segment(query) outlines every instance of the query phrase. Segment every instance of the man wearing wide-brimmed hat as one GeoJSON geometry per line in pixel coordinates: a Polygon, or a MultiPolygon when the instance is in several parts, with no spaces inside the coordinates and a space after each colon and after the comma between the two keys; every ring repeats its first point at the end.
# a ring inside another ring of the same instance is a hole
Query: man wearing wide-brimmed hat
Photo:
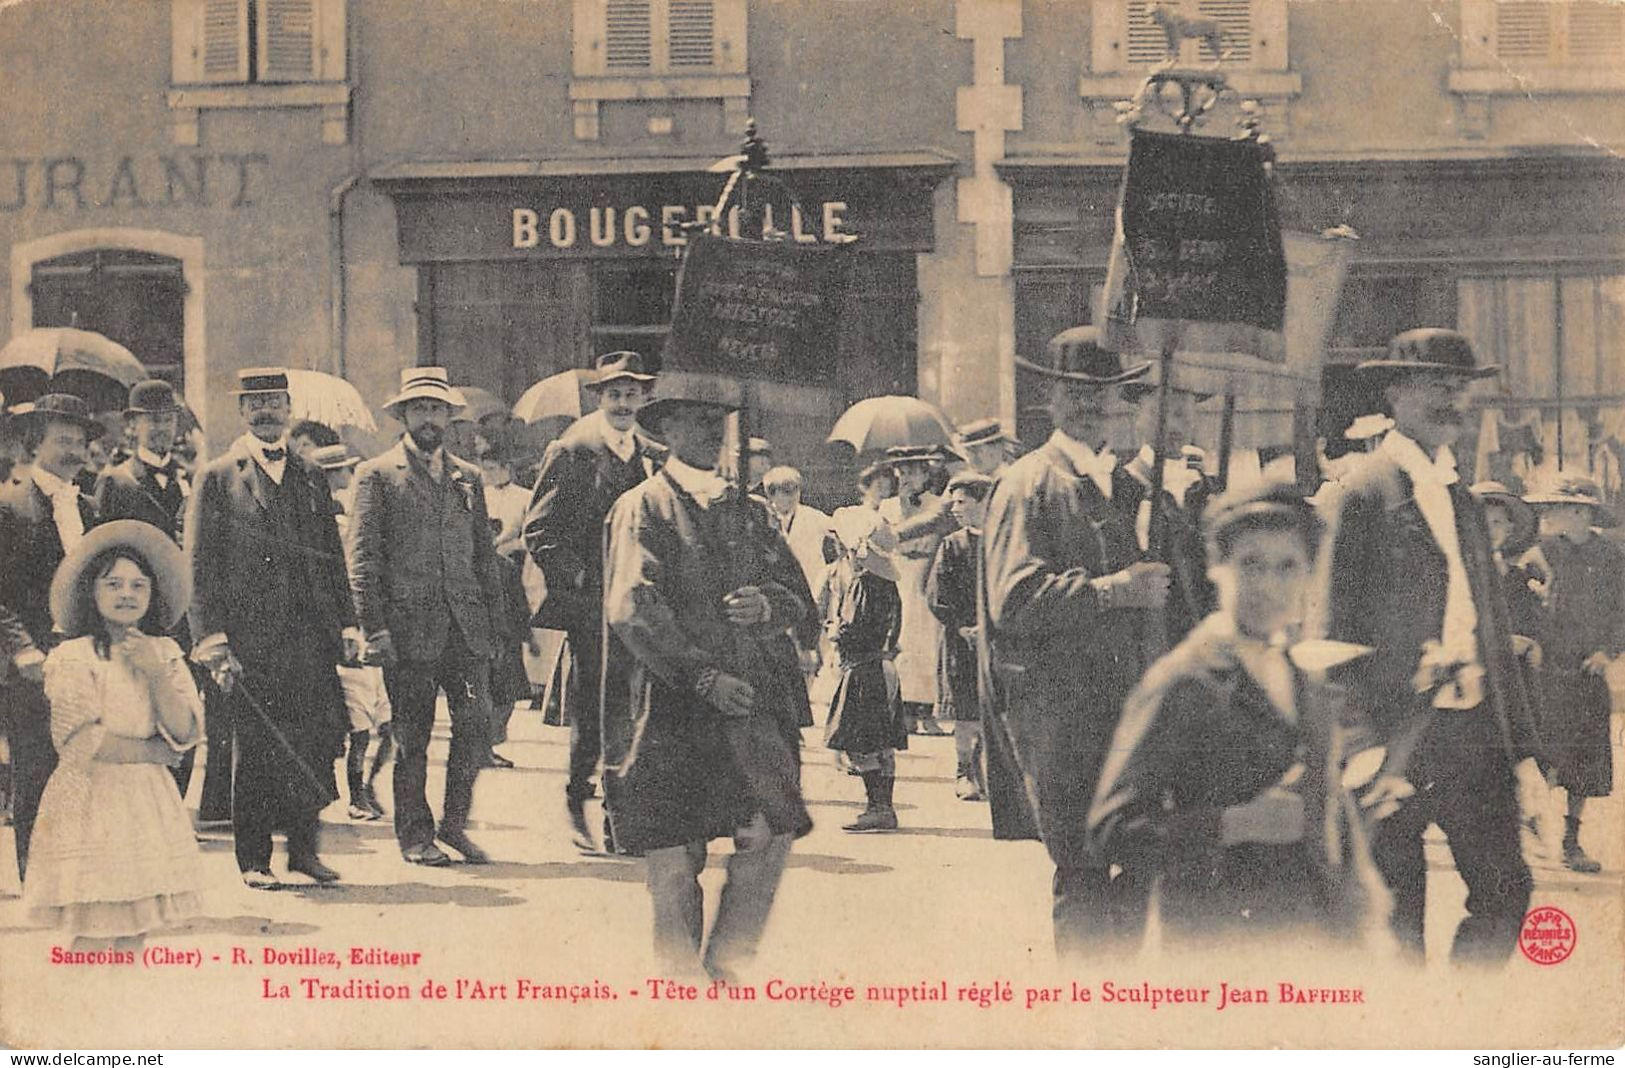
{"type": "MultiPolygon", "coordinates": [[[[585,802],[596,793],[593,780],[601,755],[599,711],[603,671],[617,671],[618,657],[605,658],[602,635],[602,565],[604,520],[616,499],[658,469],[664,451],[637,428],[637,415],[656,379],[658,362],[633,351],[618,351],[601,355],[596,362],[597,378],[586,387],[598,396],[598,408],[575,422],[549,446],[542,460],[525,521],[525,546],[545,577],[546,594],[532,625],[567,632],[574,668],[568,695],[571,723],[570,759],[565,794],[573,844],[585,854],[598,850],[585,817],[585,802]]],[[[606,840],[604,849],[614,852],[613,843],[606,840]]]]}
{"type": "MultiPolygon", "coordinates": [[[[1396,335],[1384,357],[1358,365],[1395,421],[1375,451],[1364,457],[1325,495],[1329,548],[1320,555],[1327,577],[1325,636],[1376,648],[1351,676],[1351,693],[1388,742],[1388,766],[1367,803],[1399,806],[1374,829],[1374,854],[1394,897],[1393,928],[1404,948],[1421,959],[1427,882],[1422,834],[1431,823],[1445,830],[1458,872],[1468,887],[1467,914],[1456,930],[1452,955],[1459,962],[1500,963],[1511,954],[1529,901],[1531,877],[1521,854],[1515,767],[1539,751],[1539,740],[1513,647],[1508,612],[1482,506],[1458,475],[1452,449],[1466,425],[1470,384],[1497,372],[1478,365],[1469,340],[1454,330],[1423,328],[1396,335]]],[[[1530,776],[1532,763],[1516,773],[1530,776]]]]}
{"type": "Polygon", "coordinates": [[[1550,612],[1542,638],[1543,658],[1541,716],[1542,739],[1553,764],[1555,784],[1564,787],[1568,802],[1561,856],[1566,867],[1580,873],[1596,873],[1602,866],[1585,852],[1578,839],[1586,798],[1608,796],[1613,786],[1613,755],[1610,736],[1611,693],[1604,673],[1625,648],[1625,555],[1614,541],[1599,536],[1596,529],[1618,526],[1618,520],[1604,502],[1599,485],[1589,477],[1571,474],[1560,477],[1550,488],[1525,498],[1540,516],[1540,551],[1551,574],[1546,593],[1550,612]]]}
{"type": "Polygon", "coordinates": [[[988,754],[988,784],[996,838],[1042,838],[1057,869],[1053,885],[1055,945],[1063,957],[1137,947],[1145,916],[1146,887],[1111,875],[1085,848],[1084,824],[1102,760],[1124,699],[1147,667],[1143,660],[1151,611],[1164,607],[1170,582],[1167,564],[1143,561],[1132,515],[1113,505],[1115,458],[1105,445],[1112,396],[1122,384],[1146,375],[1148,364],[1124,367],[1116,354],[1101,348],[1095,327],[1078,327],[1060,333],[1049,343],[1046,363],[1018,360],[1018,367],[1047,379],[1053,432],[1047,443],[1010,465],[993,490],[984,523],[978,647],[988,754]]]}
{"type": "Polygon", "coordinates": [[[24,451],[31,459],[28,478],[0,487],[0,634],[4,638],[0,668],[0,707],[11,754],[13,786],[12,808],[18,871],[25,875],[30,841],[39,801],[57,760],[50,733],[49,708],[42,685],[44,657],[57,642],[49,607],[49,588],[55,569],[94,523],[94,507],[73,482],[84,462],[88,441],[104,432],[82,398],[64,394],[40,396],[26,412],[12,416],[20,426],[24,451]]]}
{"type": "Polygon", "coordinates": [[[272,834],[286,833],[289,870],[324,884],[340,877],[319,858],[320,810],[337,796],[333,762],[341,751],[348,723],[335,666],[352,658],[359,639],[332,501],[325,476],[289,449],[287,437],[291,401],[285,368],[242,369],[236,394],[247,432],[199,474],[184,530],[195,584],[190,616],[194,645],[191,658],[209,668],[230,696],[236,757],[232,810],[236,860],[246,886],[273,890],[281,884],[271,870],[272,834]]]}
{"type": "Polygon", "coordinates": [[[764,504],[724,480],[717,472],[728,416],[742,401],[737,383],[707,376],[670,375],[637,419],[671,449],[659,472],[622,496],[610,513],[604,584],[604,621],[631,654],[631,671],[606,677],[602,706],[606,796],[617,842],[645,857],[657,955],[672,974],[694,974],[703,966],[714,977],[727,978],[756,951],[793,838],[812,826],[799,789],[799,723],[809,720],[808,700],[791,631],[811,609],[811,595],[800,567],[764,504]],[[698,878],[705,865],[708,840],[731,836],[736,846],[708,940],[703,938],[703,900],[698,878]]]}
{"type": "Polygon", "coordinates": [[[367,637],[369,660],[382,664],[393,712],[393,731],[398,750],[393,776],[396,837],[404,859],[414,864],[442,867],[451,861],[435,842],[446,844],[471,864],[486,863],[486,854],[466,834],[476,778],[490,755],[490,664],[497,650],[495,624],[502,602],[481,471],[444,447],[453,412],[464,405],[463,395],[450,384],[444,368],[425,366],[402,370],[400,391],[382,405],[407,431],[393,448],[357,467],[350,537],[351,579],[356,612],[367,637]],[[438,826],[426,797],[427,755],[439,692],[446,694],[451,723],[443,809],[438,826]]]}

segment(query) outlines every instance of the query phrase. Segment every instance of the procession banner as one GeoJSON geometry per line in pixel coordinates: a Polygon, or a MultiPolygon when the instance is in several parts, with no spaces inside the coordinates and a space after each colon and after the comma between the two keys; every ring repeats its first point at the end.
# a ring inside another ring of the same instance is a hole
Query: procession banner
{"type": "Polygon", "coordinates": [[[837,246],[803,246],[792,242],[736,240],[701,234],[692,239],[679,275],[673,317],[664,357],[665,366],[674,370],[715,373],[783,382],[817,383],[827,380],[829,356],[836,350],[848,259],[837,246]]]}

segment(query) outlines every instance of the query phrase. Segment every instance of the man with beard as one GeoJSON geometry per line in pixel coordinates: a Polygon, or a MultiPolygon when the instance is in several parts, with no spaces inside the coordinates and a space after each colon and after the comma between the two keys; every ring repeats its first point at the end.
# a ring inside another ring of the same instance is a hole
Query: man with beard
{"type": "Polygon", "coordinates": [[[1538,740],[1512,643],[1507,608],[1482,506],[1459,480],[1451,447],[1462,434],[1471,382],[1497,373],[1477,366],[1469,341],[1453,330],[1425,328],[1405,332],[1392,339],[1386,357],[1358,365],[1390,410],[1395,426],[1327,495],[1329,580],[1325,636],[1376,648],[1351,676],[1351,691],[1387,743],[1387,764],[1364,801],[1375,812],[1391,812],[1374,829],[1373,855],[1394,896],[1393,928],[1404,949],[1421,960],[1427,880],[1423,833],[1433,823],[1446,834],[1458,873],[1467,886],[1466,915],[1457,928],[1451,956],[1458,962],[1502,963],[1510,956],[1530,899],[1531,877],[1521,852],[1515,766],[1537,753],[1538,740]]]}
{"type": "MultiPolygon", "coordinates": [[[[181,410],[172,385],[156,378],[132,386],[124,416],[136,449],[127,459],[102,471],[94,492],[99,523],[131,518],[156,526],[178,544],[182,541],[184,514],[191,491],[190,480],[172,454],[181,410]]],[[[199,816],[200,822],[221,822],[230,820],[231,774],[230,723],[219,695],[200,666],[194,665],[200,691],[205,697],[205,727],[208,740],[207,760],[199,816]]],[[[188,749],[172,771],[182,798],[186,795],[194,769],[195,749],[188,749]]],[[[190,648],[190,636],[183,622],[171,636],[188,652],[190,648]]]]}
{"type": "MultiPolygon", "coordinates": [[[[602,754],[600,693],[614,691],[604,684],[605,673],[615,674],[624,657],[604,654],[602,605],[604,521],[615,501],[658,469],[665,451],[636,430],[637,414],[656,378],[657,364],[634,352],[618,350],[597,358],[597,380],[588,387],[598,396],[599,409],[578,420],[546,449],[523,528],[526,547],[545,577],[546,593],[532,626],[566,631],[573,660],[568,696],[571,724],[569,771],[565,791],[573,843],[583,854],[597,851],[585,817],[585,802],[595,794],[593,778],[602,754]]],[[[605,851],[615,851],[607,821],[605,851]]]]}
{"type": "Polygon", "coordinates": [[[232,803],[236,859],[246,886],[274,890],[281,885],[271,870],[272,834],[279,829],[287,835],[288,868],[323,884],[337,881],[340,875],[318,858],[319,813],[337,794],[333,768],[348,727],[336,666],[354,658],[358,637],[332,501],[324,475],[291,452],[286,438],[291,402],[284,368],[254,368],[239,372],[238,404],[248,430],[225,454],[205,467],[192,497],[185,530],[195,589],[190,610],[194,661],[209,667],[223,690],[231,694],[235,740],[235,779],[232,803]]]}
{"type": "Polygon", "coordinates": [[[11,753],[15,845],[19,876],[26,876],[29,846],[40,799],[58,760],[51,738],[49,705],[43,686],[45,656],[58,642],[49,607],[49,589],[57,567],[94,521],[94,509],[72,481],[84,463],[88,440],[103,433],[102,425],[92,418],[87,404],[77,396],[50,394],[40,397],[26,413],[14,417],[21,426],[23,449],[32,460],[26,476],[0,489],[0,634],[4,635],[3,652],[8,663],[0,669],[0,715],[11,753]]]}
{"type": "Polygon", "coordinates": [[[476,779],[490,754],[490,663],[496,651],[495,621],[501,598],[480,469],[452,455],[443,445],[453,409],[463,407],[463,395],[449,385],[444,367],[416,367],[403,370],[401,391],[382,406],[407,428],[396,446],[358,468],[351,531],[355,606],[367,637],[369,660],[383,662],[398,751],[394,774],[395,830],[403,858],[416,865],[443,866],[451,862],[435,840],[453,848],[468,864],[485,864],[489,858],[465,833],[476,779]],[[445,692],[452,723],[443,812],[438,830],[426,797],[427,752],[439,691],[445,692]]]}
{"type": "Polygon", "coordinates": [[[1087,849],[1085,821],[1101,765],[1125,698],[1144,674],[1148,631],[1166,601],[1170,582],[1168,565],[1142,560],[1131,513],[1113,505],[1115,456],[1104,448],[1112,388],[1147,374],[1147,363],[1124,369],[1116,355],[1100,348],[1095,327],[1078,327],[1059,334],[1049,342],[1047,366],[1018,359],[1018,367],[1048,377],[1053,434],[1045,445],[1010,465],[993,489],[984,523],[978,611],[978,655],[988,759],[988,789],[996,838],[1042,838],[1054,864],[1053,915],[1056,949],[1063,958],[1137,946],[1144,923],[1147,887],[1131,878],[1115,877],[1087,849]]]}

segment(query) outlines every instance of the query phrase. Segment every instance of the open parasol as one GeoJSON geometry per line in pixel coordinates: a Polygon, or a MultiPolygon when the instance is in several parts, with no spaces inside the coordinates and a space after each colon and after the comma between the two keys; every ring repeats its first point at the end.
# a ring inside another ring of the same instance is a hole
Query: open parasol
{"type": "Polygon", "coordinates": [[[311,370],[291,369],[287,372],[291,402],[291,417],[294,421],[307,419],[318,421],[336,430],[351,427],[375,434],[379,430],[370,409],[355,387],[346,380],[327,373],[311,370]]]}
{"type": "Polygon", "coordinates": [[[952,447],[953,429],[946,417],[936,406],[917,397],[893,395],[864,399],[851,406],[837,421],[828,438],[830,442],[845,441],[861,454],[899,446],[933,446],[952,447]]]}
{"type": "Polygon", "coordinates": [[[151,376],[142,363],[124,346],[98,333],[69,327],[27,329],[14,335],[0,350],[0,390],[12,404],[33,400],[51,390],[80,396],[96,410],[123,409],[130,386],[151,376]]]}

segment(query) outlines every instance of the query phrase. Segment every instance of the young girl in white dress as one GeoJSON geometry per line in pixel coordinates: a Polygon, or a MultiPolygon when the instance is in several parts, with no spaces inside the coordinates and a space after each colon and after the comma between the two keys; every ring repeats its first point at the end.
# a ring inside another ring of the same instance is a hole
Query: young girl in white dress
{"type": "Polygon", "coordinates": [[[161,634],[179,621],[189,598],[189,574],[180,550],[156,527],[126,519],[92,529],[65,559],[52,583],[51,606],[56,627],[69,637],[50,653],[44,668],[53,739],[61,760],[43,795],[23,898],[33,920],[75,934],[74,949],[137,949],[146,933],[175,925],[199,911],[198,847],[169,768],[201,737],[202,704],[179,646],[161,634]]]}

